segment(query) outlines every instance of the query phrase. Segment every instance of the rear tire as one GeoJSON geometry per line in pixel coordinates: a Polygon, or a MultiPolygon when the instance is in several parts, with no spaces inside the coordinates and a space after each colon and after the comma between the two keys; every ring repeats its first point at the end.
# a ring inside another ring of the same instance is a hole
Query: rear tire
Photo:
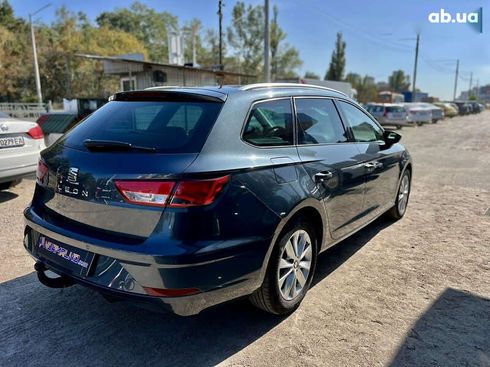
{"type": "Polygon", "coordinates": [[[262,286],[250,296],[250,301],[257,307],[269,313],[280,315],[286,315],[292,313],[299,306],[310,286],[312,281],[316,265],[318,248],[318,241],[313,227],[307,223],[299,221],[289,227],[279,238],[276,243],[271,255],[265,277],[262,286]]]}
{"type": "Polygon", "coordinates": [[[8,190],[11,186],[13,186],[14,181],[8,181],[10,182],[6,182],[0,183],[0,191],[8,190]]]}
{"type": "Polygon", "coordinates": [[[405,215],[407,206],[408,206],[408,202],[410,194],[411,184],[411,174],[409,170],[405,170],[401,179],[397,193],[395,204],[387,213],[391,218],[396,220],[401,219],[405,215]]]}

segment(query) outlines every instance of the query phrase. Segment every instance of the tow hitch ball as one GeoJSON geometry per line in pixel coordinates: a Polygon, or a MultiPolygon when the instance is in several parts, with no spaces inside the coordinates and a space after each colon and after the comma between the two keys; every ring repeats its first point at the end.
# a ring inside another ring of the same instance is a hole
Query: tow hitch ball
{"type": "Polygon", "coordinates": [[[37,274],[39,281],[44,285],[51,288],[65,288],[73,285],[75,283],[72,279],[62,275],[55,278],[49,277],[46,273],[47,269],[48,270],[44,264],[40,262],[36,262],[34,265],[34,268],[37,274]]]}

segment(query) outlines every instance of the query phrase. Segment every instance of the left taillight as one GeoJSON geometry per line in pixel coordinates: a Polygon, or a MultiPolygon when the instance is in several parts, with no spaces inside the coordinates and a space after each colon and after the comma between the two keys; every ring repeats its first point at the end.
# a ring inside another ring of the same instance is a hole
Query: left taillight
{"type": "Polygon", "coordinates": [[[171,181],[144,181],[136,180],[132,181],[122,180],[116,180],[115,185],[126,201],[135,204],[152,206],[181,208],[197,206],[204,206],[213,203],[218,195],[223,189],[231,176],[226,175],[218,178],[199,180],[171,181]]]}
{"type": "Polygon", "coordinates": [[[34,139],[42,139],[44,136],[43,132],[40,126],[38,125],[35,126],[28,130],[27,134],[33,138],[34,139]]]}
{"type": "Polygon", "coordinates": [[[42,159],[39,159],[37,168],[36,173],[36,179],[39,184],[45,184],[48,174],[49,169],[42,159]]]}

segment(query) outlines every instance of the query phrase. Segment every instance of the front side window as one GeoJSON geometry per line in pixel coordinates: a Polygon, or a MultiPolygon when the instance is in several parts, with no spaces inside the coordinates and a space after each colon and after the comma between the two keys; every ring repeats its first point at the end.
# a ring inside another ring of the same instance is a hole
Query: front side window
{"type": "Polygon", "coordinates": [[[350,126],[356,142],[372,142],[379,141],[383,140],[383,133],[381,128],[366,114],[351,104],[341,101],[338,102],[338,103],[347,122],[350,126]]]}
{"type": "Polygon", "coordinates": [[[298,128],[298,140],[299,144],[317,144],[340,143],[347,141],[346,134],[340,118],[332,100],[320,98],[299,98],[295,99],[298,128]]]}
{"type": "Polygon", "coordinates": [[[252,109],[247,120],[243,134],[243,139],[251,144],[258,146],[274,146],[293,145],[293,131],[291,103],[289,99],[283,99],[261,102],[255,104],[252,109]]]}

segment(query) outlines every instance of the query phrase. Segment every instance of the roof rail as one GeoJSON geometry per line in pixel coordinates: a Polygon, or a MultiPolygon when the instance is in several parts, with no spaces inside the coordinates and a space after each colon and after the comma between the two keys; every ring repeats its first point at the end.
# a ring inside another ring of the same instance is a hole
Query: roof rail
{"type": "Polygon", "coordinates": [[[170,86],[160,86],[148,87],[143,90],[152,90],[167,89],[184,88],[184,87],[176,85],[172,86],[168,85],[170,86]]]}
{"type": "Polygon", "coordinates": [[[312,88],[330,91],[336,92],[343,95],[348,97],[348,95],[343,92],[339,91],[335,89],[321,86],[317,85],[308,84],[292,83],[258,83],[246,85],[241,87],[240,90],[252,90],[262,88],[312,88]]]}

